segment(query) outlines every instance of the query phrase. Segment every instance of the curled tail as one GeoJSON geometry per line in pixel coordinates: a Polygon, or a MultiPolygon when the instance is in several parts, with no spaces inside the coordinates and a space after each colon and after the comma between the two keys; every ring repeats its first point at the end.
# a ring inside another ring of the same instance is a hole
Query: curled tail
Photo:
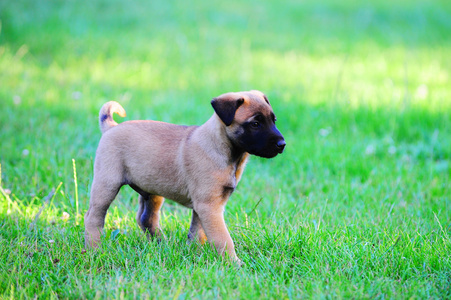
{"type": "Polygon", "coordinates": [[[113,113],[117,113],[119,116],[124,117],[126,116],[126,113],[122,106],[117,102],[113,101],[108,101],[110,102],[105,103],[100,110],[99,115],[99,123],[102,134],[104,133],[111,128],[117,125],[119,124],[113,120],[113,113]]]}

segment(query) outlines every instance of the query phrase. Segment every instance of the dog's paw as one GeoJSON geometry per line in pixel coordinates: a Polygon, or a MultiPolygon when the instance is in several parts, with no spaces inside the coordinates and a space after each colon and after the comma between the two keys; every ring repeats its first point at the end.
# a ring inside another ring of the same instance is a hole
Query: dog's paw
{"type": "Polygon", "coordinates": [[[234,262],[236,263],[238,267],[244,267],[245,265],[245,264],[242,260],[238,259],[234,262]]]}

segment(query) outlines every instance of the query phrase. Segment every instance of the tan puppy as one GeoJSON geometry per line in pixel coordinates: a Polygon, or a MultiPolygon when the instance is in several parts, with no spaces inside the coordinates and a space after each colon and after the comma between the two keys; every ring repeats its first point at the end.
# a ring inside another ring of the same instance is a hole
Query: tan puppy
{"type": "Polygon", "coordinates": [[[226,226],[223,214],[225,205],[240,179],[249,154],[270,158],[282,153],[286,143],[275,125],[275,116],[267,98],[261,91],[251,91],[225,94],[211,100],[215,113],[207,122],[200,126],[182,126],[155,121],[127,121],[118,125],[112,118],[113,112],[125,117],[125,110],[116,102],[108,102],[101,108],[99,117],[100,127],[103,134],[96,153],[94,172],[89,209],[85,216],[85,237],[86,245],[96,247],[100,240],[100,234],[103,229],[106,213],[122,185],[129,185],[140,194],[137,221],[142,230],[152,236],[159,234],[159,211],[166,197],[194,210],[188,236],[190,240],[197,238],[202,244],[208,239],[222,256],[226,253],[234,260],[239,261],[235,252],[234,245],[226,226]]]}

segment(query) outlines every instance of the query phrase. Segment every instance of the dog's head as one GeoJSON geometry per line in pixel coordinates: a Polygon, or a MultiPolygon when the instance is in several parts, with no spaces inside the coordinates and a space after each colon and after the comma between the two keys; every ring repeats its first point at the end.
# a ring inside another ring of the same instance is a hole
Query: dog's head
{"type": "Polygon", "coordinates": [[[213,99],[211,103],[216,113],[225,126],[226,132],[228,137],[234,145],[243,151],[262,157],[271,158],[284,151],[286,143],[284,138],[275,125],[276,118],[267,97],[260,91],[253,90],[248,92],[227,93],[213,99]]]}

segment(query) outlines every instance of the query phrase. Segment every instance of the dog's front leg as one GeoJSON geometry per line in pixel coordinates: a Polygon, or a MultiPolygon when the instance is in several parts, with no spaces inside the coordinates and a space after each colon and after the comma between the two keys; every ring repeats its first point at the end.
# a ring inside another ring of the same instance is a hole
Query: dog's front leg
{"type": "Polygon", "coordinates": [[[199,203],[194,205],[194,209],[198,215],[209,242],[214,245],[219,254],[225,257],[226,253],[233,261],[240,262],[235,252],[234,245],[233,241],[227,229],[224,219],[224,205],[215,203],[199,203]]]}
{"type": "Polygon", "coordinates": [[[144,194],[139,196],[139,209],[137,215],[137,221],[140,228],[148,235],[149,239],[157,235],[159,238],[162,234],[159,224],[159,218],[160,210],[164,202],[164,198],[160,196],[144,194]]]}
{"type": "Polygon", "coordinates": [[[192,213],[192,217],[191,224],[189,230],[188,237],[190,242],[195,240],[196,239],[202,244],[206,243],[207,238],[204,230],[202,226],[201,221],[197,212],[193,209],[192,213]]]}

